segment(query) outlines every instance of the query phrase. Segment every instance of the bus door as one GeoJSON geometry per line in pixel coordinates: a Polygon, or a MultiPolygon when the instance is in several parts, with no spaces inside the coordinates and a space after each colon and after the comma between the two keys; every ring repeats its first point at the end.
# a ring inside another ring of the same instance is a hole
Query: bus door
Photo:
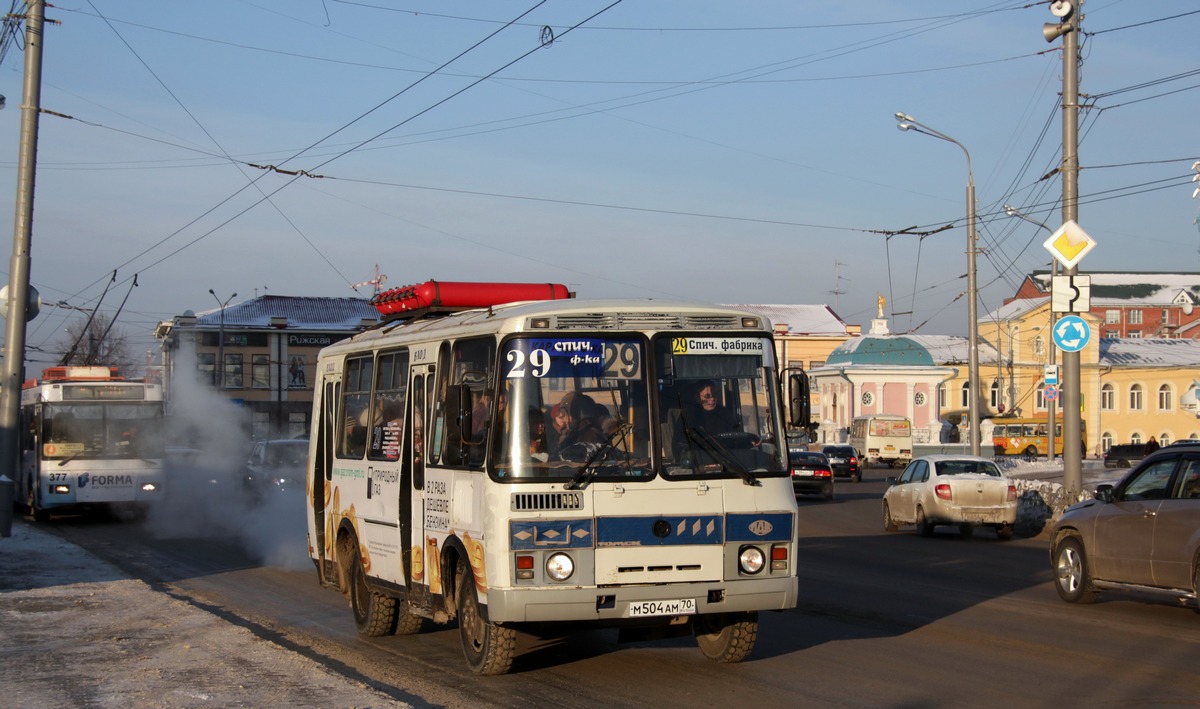
{"type": "Polygon", "coordinates": [[[325,373],[319,391],[320,407],[317,413],[315,451],[312,460],[310,487],[311,510],[309,528],[314,547],[319,555],[318,568],[323,581],[332,582],[337,579],[336,570],[332,563],[332,545],[336,538],[336,531],[331,528],[335,515],[330,499],[332,462],[337,430],[337,406],[340,399],[341,372],[325,373]]]}
{"type": "Polygon", "coordinates": [[[403,560],[409,587],[415,594],[427,598],[431,576],[436,573],[436,556],[433,560],[434,568],[427,569],[423,529],[425,472],[425,444],[428,419],[428,406],[434,381],[434,364],[414,364],[410,367],[408,420],[412,423],[406,429],[406,455],[411,473],[411,485],[402,485],[400,492],[400,521],[404,555],[403,560]]]}

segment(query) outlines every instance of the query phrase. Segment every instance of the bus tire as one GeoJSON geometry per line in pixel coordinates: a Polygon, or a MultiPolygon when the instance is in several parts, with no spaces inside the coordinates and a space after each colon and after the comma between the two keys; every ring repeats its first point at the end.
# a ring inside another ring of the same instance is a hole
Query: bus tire
{"type": "Polygon", "coordinates": [[[751,653],[756,642],[758,630],[758,612],[746,612],[744,613],[728,613],[706,614],[695,616],[693,620],[693,630],[699,649],[708,659],[723,663],[736,663],[745,660],[751,653]]]}
{"type": "Polygon", "coordinates": [[[397,600],[390,596],[372,591],[368,586],[357,542],[351,537],[346,540],[346,546],[353,546],[350,556],[349,581],[349,597],[356,626],[360,635],[375,637],[390,635],[395,631],[397,623],[397,600]]]}
{"type": "Polygon", "coordinates": [[[412,612],[410,604],[406,601],[398,602],[397,617],[394,634],[400,636],[417,634],[420,630],[422,626],[422,617],[412,612]]]}
{"type": "Polygon", "coordinates": [[[496,624],[484,618],[481,612],[473,572],[464,562],[458,564],[457,614],[460,636],[466,664],[475,673],[481,675],[498,675],[507,673],[511,667],[516,648],[516,634],[514,629],[496,624]]]}

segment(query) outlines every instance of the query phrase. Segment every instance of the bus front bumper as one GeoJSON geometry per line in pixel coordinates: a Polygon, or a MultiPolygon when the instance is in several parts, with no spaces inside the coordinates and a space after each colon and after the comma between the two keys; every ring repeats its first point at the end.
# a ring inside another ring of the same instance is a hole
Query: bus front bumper
{"type": "MultiPolygon", "coordinates": [[[[798,579],[794,576],[787,577],[658,585],[607,587],[554,587],[489,589],[487,596],[487,616],[493,622],[537,622],[640,619],[653,621],[654,615],[632,615],[631,606],[672,608],[672,602],[690,599],[694,602],[694,614],[706,614],[768,610],[784,610],[796,607],[798,592],[798,579]]],[[[677,616],[666,613],[659,617],[664,621],[677,616]]]]}

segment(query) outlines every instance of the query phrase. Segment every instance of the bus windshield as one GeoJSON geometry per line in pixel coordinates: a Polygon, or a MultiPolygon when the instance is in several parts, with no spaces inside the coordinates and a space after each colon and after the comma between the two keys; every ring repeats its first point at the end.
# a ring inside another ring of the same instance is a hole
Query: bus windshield
{"type": "Polygon", "coordinates": [[[161,405],[156,403],[90,403],[86,404],[45,404],[42,413],[42,457],[48,459],[101,458],[163,458],[164,446],[160,430],[162,411],[161,405]]]}
{"type": "Polygon", "coordinates": [[[494,436],[493,474],[502,479],[578,479],[577,485],[593,479],[651,478],[649,432],[648,382],[643,341],[633,338],[581,337],[549,337],[518,337],[506,341],[501,354],[501,395],[505,413],[494,436]]]}
{"type": "Polygon", "coordinates": [[[777,437],[773,385],[773,349],[768,338],[722,337],[660,337],[654,344],[660,401],[658,428],[665,474],[669,477],[738,475],[753,485],[755,475],[782,474],[788,469],[777,437]]]}

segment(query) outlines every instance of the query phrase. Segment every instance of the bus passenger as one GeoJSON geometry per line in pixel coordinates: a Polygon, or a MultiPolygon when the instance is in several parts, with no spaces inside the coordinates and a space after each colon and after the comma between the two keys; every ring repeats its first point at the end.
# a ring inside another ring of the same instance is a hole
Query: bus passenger
{"type": "Polygon", "coordinates": [[[529,453],[533,459],[545,463],[549,458],[548,454],[545,419],[541,409],[532,406],[528,412],[529,440],[529,453]]]}

